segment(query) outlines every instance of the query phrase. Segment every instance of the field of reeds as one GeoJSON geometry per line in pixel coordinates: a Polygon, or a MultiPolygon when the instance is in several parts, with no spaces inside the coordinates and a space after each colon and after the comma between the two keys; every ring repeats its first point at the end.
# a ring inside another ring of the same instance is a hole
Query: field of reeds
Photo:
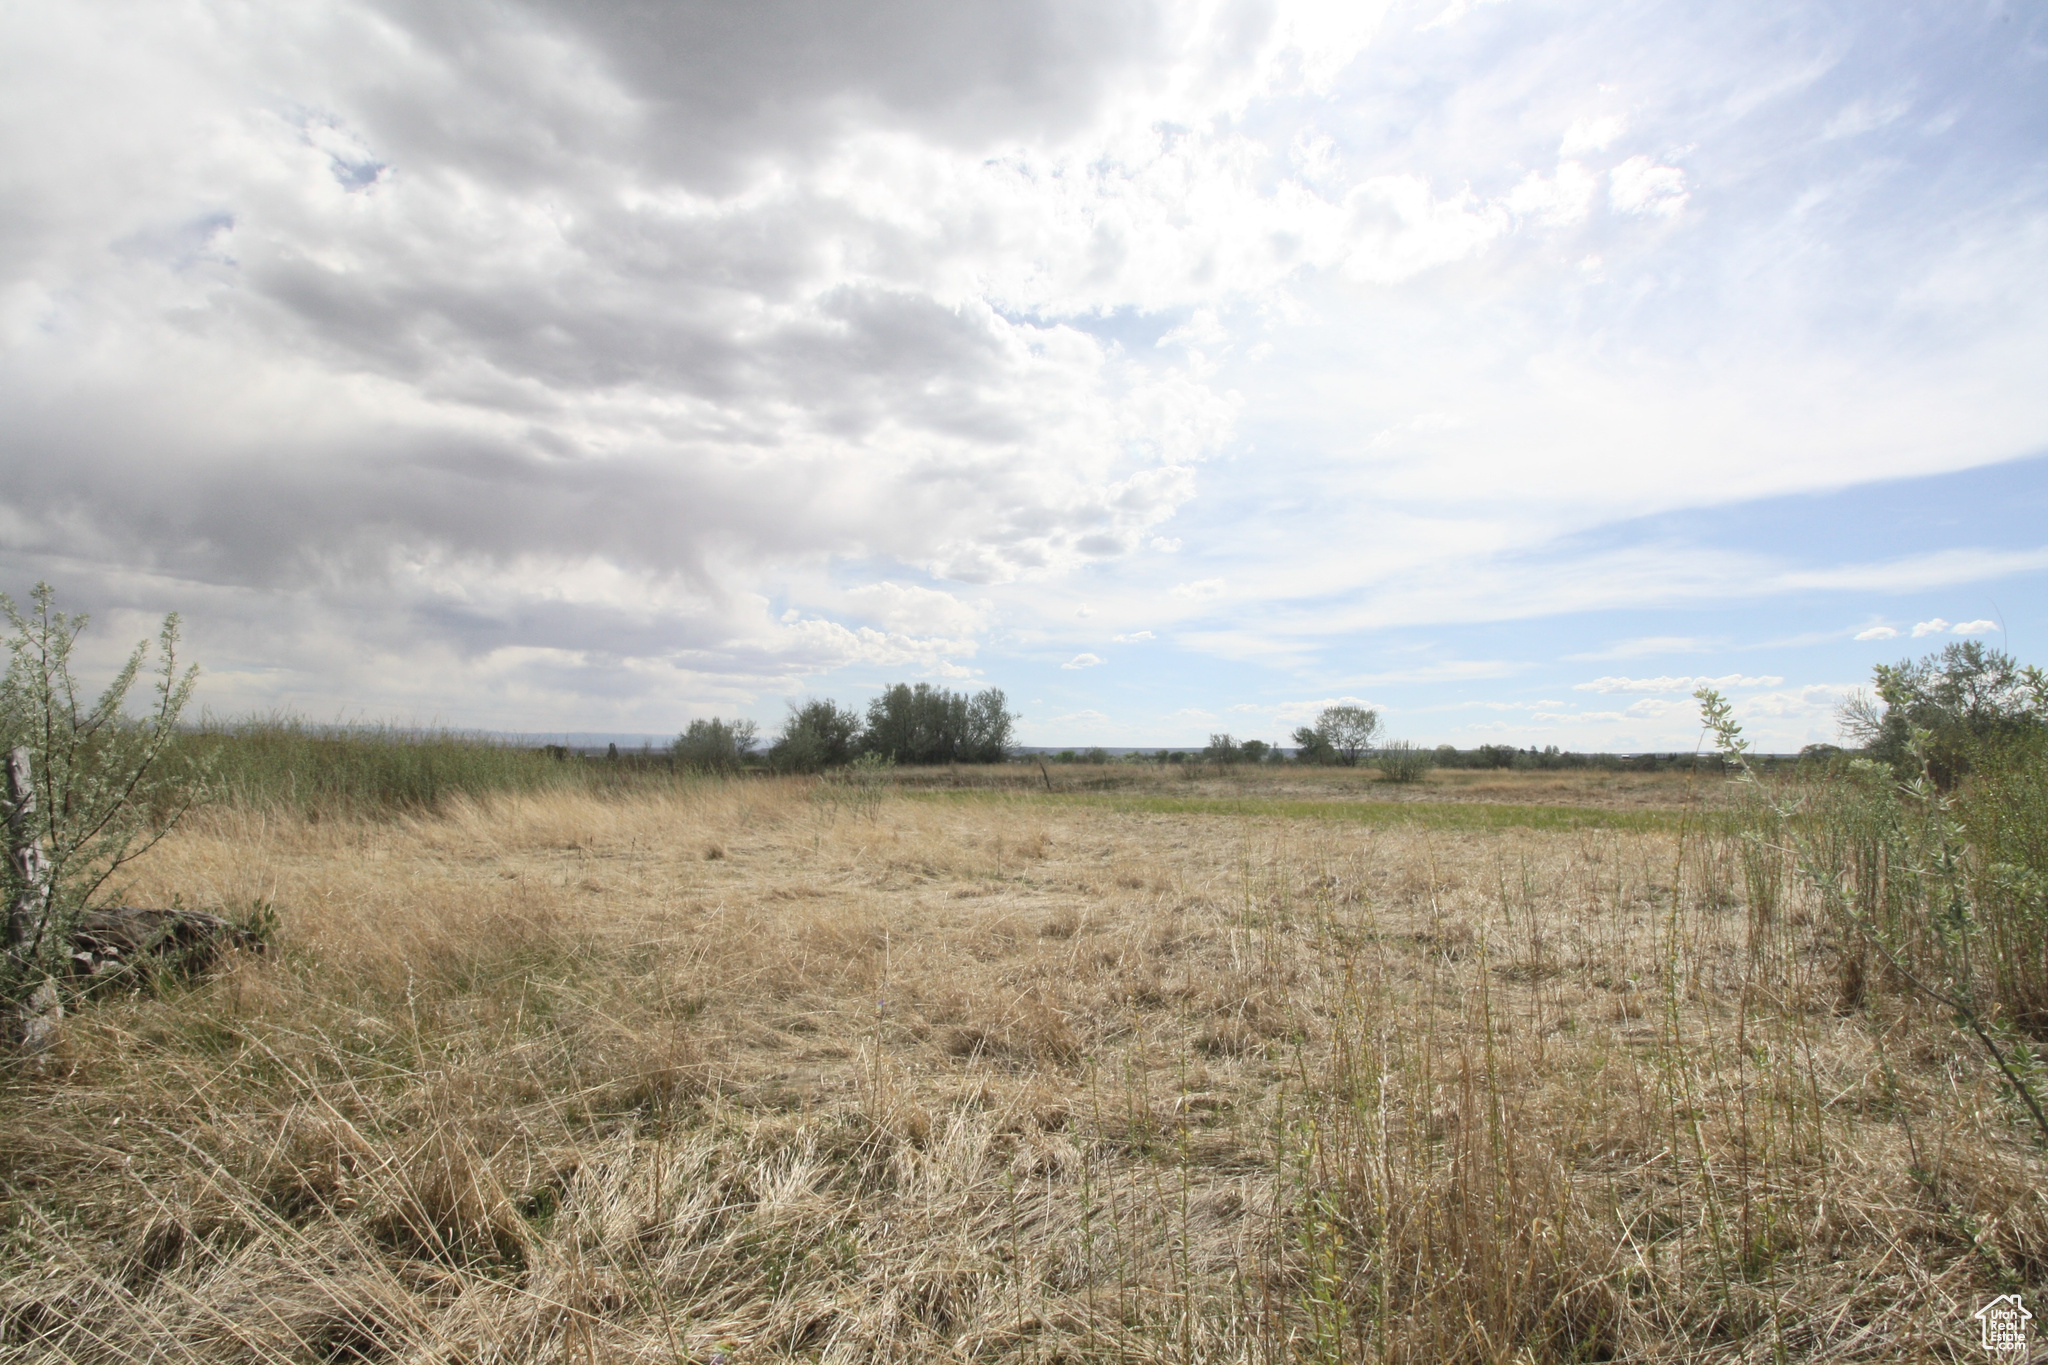
{"type": "Polygon", "coordinates": [[[1444,774],[1388,803],[1357,775],[1222,776],[1091,787],[1086,771],[897,774],[893,779],[598,777],[535,758],[532,781],[437,784],[428,800],[314,800],[276,776],[203,810],[141,865],[133,901],[276,910],[276,944],[195,979],[146,982],[74,1003],[59,1053],[0,1073],[0,1356],[26,1361],[1213,1361],[1978,1360],[1976,1308],[2048,1278],[2048,1164],[2011,1089],[1951,1011],[1886,979],[1788,843],[1763,838],[1720,779],[1698,775],[1444,774]]]}
{"type": "Polygon", "coordinates": [[[207,723],[188,739],[188,749],[208,774],[218,801],[246,810],[295,815],[313,820],[434,811],[453,801],[520,792],[616,791],[668,775],[669,764],[632,755],[624,762],[606,764],[456,731],[380,726],[321,726],[283,715],[233,723],[207,723]]]}

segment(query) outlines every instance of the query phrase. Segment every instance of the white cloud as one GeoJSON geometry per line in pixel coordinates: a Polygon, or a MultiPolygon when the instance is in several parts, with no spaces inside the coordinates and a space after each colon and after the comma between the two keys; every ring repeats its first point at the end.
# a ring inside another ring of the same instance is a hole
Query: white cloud
{"type": "Polygon", "coordinates": [[[1782,683],[1784,678],[1776,676],[1746,676],[1739,674],[1730,674],[1721,677],[1695,676],[1663,676],[1641,679],[1624,676],[1609,676],[1574,685],[1574,689],[1602,693],[1691,693],[1701,687],[1720,689],[1771,687],[1782,683]]]}
{"type": "Polygon", "coordinates": [[[1887,126],[1910,112],[1911,106],[1908,101],[1896,99],[1879,102],[1867,99],[1859,99],[1843,107],[1823,128],[1822,136],[1830,140],[1856,136],[1887,126]]]}
{"type": "Polygon", "coordinates": [[[1935,634],[1947,633],[1951,628],[1951,624],[1944,619],[1937,617],[1931,620],[1918,623],[1912,628],[1911,636],[1916,639],[1935,634]]]}
{"type": "Polygon", "coordinates": [[[1155,537],[1148,543],[1153,550],[1163,553],[1174,553],[1180,550],[1183,542],[1178,538],[1155,537]]]}
{"type": "Polygon", "coordinates": [[[1618,115],[1603,115],[1577,119],[1565,131],[1558,153],[1561,159],[1575,158],[1605,150],[1628,129],[1626,119],[1618,115]]]}
{"type": "Polygon", "coordinates": [[[1896,628],[1884,625],[1877,625],[1857,633],[1854,638],[1859,641],[1867,641],[1888,640],[1898,638],[1900,633],[1896,628]]]}
{"type": "Polygon", "coordinates": [[[1140,631],[1117,635],[1112,638],[1114,643],[1134,643],[1152,640],[1156,638],[1153,632],[1149,630],[1140,631]]]}
{"type": "Polygon", "coordinates": [[[1744,718],[1803,719],[1832,723],[1836,711],[1842,702],[1859,690],[1856,686],[1845,684],[1813,684],[1789,691],[1764,693],[1745,699],[1738,705],[1737,715],[1744,718]]]}
{"type": "Polygon", "coordinates": [[[1986,619],[1981,619],[1958,624],[1952,627],[1952,633],[1961,636],[1978,635],[1991,633],[1999,629],[1997,622],[1986,619]]]}
{"type": "Polygon", "coordinates": [[[1684,172],[1677,168],[1659,164],[1646,156],[1638,155],[1628,159],[1609,172],[1609,203],[1618,211],[1631,214],[1665,216],[1674,216],[1682,210],[1687,200],[1684,172]]]}
{"type": "Polygon", "coordinates": [[[1707,653],[1716,647],[1716,642],[1698,637],[1684,636],[1651,636],[1622,641],[1599,650],[1565,655],[1566,659],[1572,661],[1594,661],[1682,653],[1707,653]]]}
{"type": "Polygon", "coordinates": [[[1208,601],[1221,596],[1225,586],[1223,578],[1209,578],[1190,582],[1177,583],[1171,591],[1174,595],[1195,601],[1208,601]]]}
{"type": "Polygon", "coordinates": [[[1062,670],[1075,670],[1084,669],[1101,665],[1104,661],[1099,657],[1091,653],[1076,654],[1070,661],[1061,665],[1062,670]]]}
{"type": "Polygon", "coordinates": [[[950,592],[888,581],[846,589],[841,596],[846,605],[894,630],[968,637],[986,628],[989,605],[964,602],[950,592]]]}
{"type": "Polygon", "coordinates": [[[1587,217],[1598,190],[1598,177],[1577,161],[1560,161],[1553,176],[1545,177],[1534,171],[1529,172],[1506,197],[1505,204],[1514,217],[1545,227],[1556,227],[1579,223],[1587,217]]]}
{"type": "Polygon", "coordinates": [[[1450,0],[1449,4],[1434,17],[1418,27],[1423,32],[1454,26],[1474,10],[1485,5],[1502,3],[1504,0],[1450,0]]]}
{"type": "Polygon", "coordinates": [[[1374,710],[1384,709],[1362,697],[1350,695],[1344,695],[1311,700],[1281,702],[1271,709],[1277,720],[1288,723],[1308,722],[1316,719],[1324,709],[1337,706],[1348,706],[1374,710]]]}

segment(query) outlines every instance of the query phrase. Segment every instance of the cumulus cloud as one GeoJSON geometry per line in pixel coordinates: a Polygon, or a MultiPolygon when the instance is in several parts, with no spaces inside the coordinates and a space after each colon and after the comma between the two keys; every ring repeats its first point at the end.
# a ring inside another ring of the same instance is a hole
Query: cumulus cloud
{"type": "Polygon", "coordinates": [[[1142,630],[1123,634],[1119,634],[1113,637],[1113,641],[1117,643],[1133,643],[1152,640],[1156,638],[1153,632],[1149,630],[1142,630]]]}
{"type": "Polygon", "coordinates": [[[1961,636],[1979,635],[1991,633],[1999,629],[1998,624],[1986,618],[1958,624],[1952,627],[1952,633],[1961,636]]]}
{"type": "Polygon", "coordinates": [[[1791,690],[1768,692],[1744,699],[1738,707],[1737,716],[1778,719],[1799,719],[1831,722],[1840,704],[1860,689],[1852,685],[1842,684],[1815,684],[1791,690]]]}
{"type": "MultiPolygon", "coordinates": [[[[563,612],[638,618],[655,653],[750,677],[757,655],[720,652],[749,627],[744,602],[765,572],[863,555],[957,581],[998,584],[1127,554],[1193,493],[1192,466],[1230,430],[1234,402],[1171,360],[1134,361],[1086,331],[1037,313],[1074,279],[987,270],[1026,255],[961,230],[1024,193],[1032,168],[985,151],[1100,129],[1137,69],[1157,69],[1202,35],[1165,29],[1141,8],[1041,3],[955,6],[910,1],[851,20],[831,2],[739,12],[714,25],[687,6],[647,16],[609,5],[496,6],[340,5],[317,16],[281,8],[199,52],[169,18],[116,27],[110,16],[15,16],[12,126],[59,122],[74,98],[107,109],[84,154],[14,137],[3,150],[37,216],[17,219],[0,293],[5,354],[7,552],[16,567],[59,555],[190,596],[201,583],[239,586],[307,623],[357,631],[367,609],[392,644],[434,632],[460,657],[566,646],[563,612]]],[[[941,590],[893,582],[829,596],[894,635],[967,639],[982,622],[941,590]]],[[[1281,23],[1232,99],[1333,36],[1281,23]]],[[[1182,157],[1228,155],[1207,143],[1121,162],[1092,185],[1096,198],[1182,157]]],[[[1093,229],[1035,213],[1041,262],[1072,256],[1056,235],[1093,229]]],[[[1097,298],[1172,289],[1120,279],[1097,298]]]]}
{"type": "Polygon", "coordinates": [[[1876,625],[1855,634],[1854,638],[1859,641],[1869,641],[1888,640],[1898,638],[1900,632],[1894,627],[1883,625],[1876,625]]]}
{"type": "Polygon", "coordinates": [[[1105,661],[1091,653],[1079,653],[1067,662],[1061,665],[1062,670],[1080,670],[1100,665],[1105,661]]]}
{"type": "Polygon", "coordinates": [[[1945,633],[1951,629],[1950,623],[1942,618],[1937,617],[1930,620],[1917,623],[1911,630],[1911,636],[1916,639],[1931,635],[1945,633]]]}
{"type": "Polygon", "coordinates": [[[1626,676],[1608,676],[1573,685],[1575,690],[1603,693],[1690,693],[1701,687],[1720,689],[1770,687],[1780,685],[1785,679],[1777,676],[1747,676],[1739,674],[1730,674],[1720,677],[1694,676],[1662,676],[1651,678],[1634,678],[1626,676]]]}

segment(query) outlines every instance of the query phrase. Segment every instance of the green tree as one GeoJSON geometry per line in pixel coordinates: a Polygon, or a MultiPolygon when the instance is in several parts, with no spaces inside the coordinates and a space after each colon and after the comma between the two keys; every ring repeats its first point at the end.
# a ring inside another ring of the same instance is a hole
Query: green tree
{"type": "Polygon", "coordinates": [[[1240,747],[1231,735],[1224,733],[1212,733],[1209,742],[1202,752],[1203,761],[1220,765],[1230,765],[1242,761],[1243,755],[1240,747]]]}
{"type": "Polygon", "coordinates": [[[1949,644],[1940,653],[1874,669],[1874,697],[1863,693],[1844,704],[1837,715],[1844,733],[1876,760],[1890,764],[1902,777],[1920,769],[1943,791],[1950,788],[1971,769],[1974,755],[2048,727],[2048,677],[2037,667],[2020,667],[2012,657],[1973,640],[1949,644]]]}
{"type": "Polygon", "coordinates": [[[38,583],[26,615],[4,594],[0,604],[9,625],[7,674],[0,682],[0,749],[24,759],[34,798],[9,790],[7,810],[14,853],[4,874],[9,903],[8,968],[16,986],[61,966],[68,958],[72,925],[121,869],[165,837],[205,790],[205,773],[177,738],[177,725],[196,682],[197,668],[178,669],[179,617],[166,616],[157,639],[152,703],[140,718],[128,715],[127,701],[149,660],[150,642],[139,642],[96,701],[88,704],[72,671],[73,649],[89,618],[55,611],[51,586],[38,583]]]}
{"type": "Polygon", "coordinates": [[[862,728],[859,714],[828,699],[812,699],[800,705],[792,702],[782,732],[770,747],[767,756],[772,767],[785,772],[814,773],[848,764],[858,751],[862,728]]]}
{"type": "Polygon", "coordinates": [[[921,683],[914,685],[896,684],[869,702],[863,746],[866,751],[882,755],[899,764],[992,763],[1007,759],[1015,722],[1001,690],[990,688],[971,696],[921,683]]]}
{"type": "Polygon", "coordinates": [[[757,726],[752,720],[738,719],[728,722],[713,718],[693,721],[671,746],[671,753],[678,765],[702,772],[728,774],[740,770],[751,756],[757,742],[757,726]]]}
{"type": "Polygon", "coordinates": [[[1296,729],[1294,736],[1301,761],[1354,766],[1373,748],[1380,727],[1376,710],[1347,705],[1324,708],[1314,726],[1296,729]]]}

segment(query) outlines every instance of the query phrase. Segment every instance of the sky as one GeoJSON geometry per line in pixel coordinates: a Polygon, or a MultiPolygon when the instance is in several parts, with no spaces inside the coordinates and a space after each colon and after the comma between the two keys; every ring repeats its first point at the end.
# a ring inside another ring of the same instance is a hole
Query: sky
{"type": "Polygon", "coordinates": [[[1006,690],[1027,745],[1199,745],[1214,731],[1278,742],[1330,703],[1376,706],[1390,734],[1422,742],[1629,751],[1694,747],[1697,685],[1722,689],[1762,751],[1836,739],[1834,709],[1881,664],[1970,638],[2048,663],[2048,13],[2017,3],[1148,0],[431,0],[27,0],[0,9],[0,585],[19,600],[37,580],[92,617],[91,668],[180,612],[206,710],[503,730],[667,733],[714,714],[776,725],[793,699],[827,695],[857,705],[895,680],[1006,690]]]}

